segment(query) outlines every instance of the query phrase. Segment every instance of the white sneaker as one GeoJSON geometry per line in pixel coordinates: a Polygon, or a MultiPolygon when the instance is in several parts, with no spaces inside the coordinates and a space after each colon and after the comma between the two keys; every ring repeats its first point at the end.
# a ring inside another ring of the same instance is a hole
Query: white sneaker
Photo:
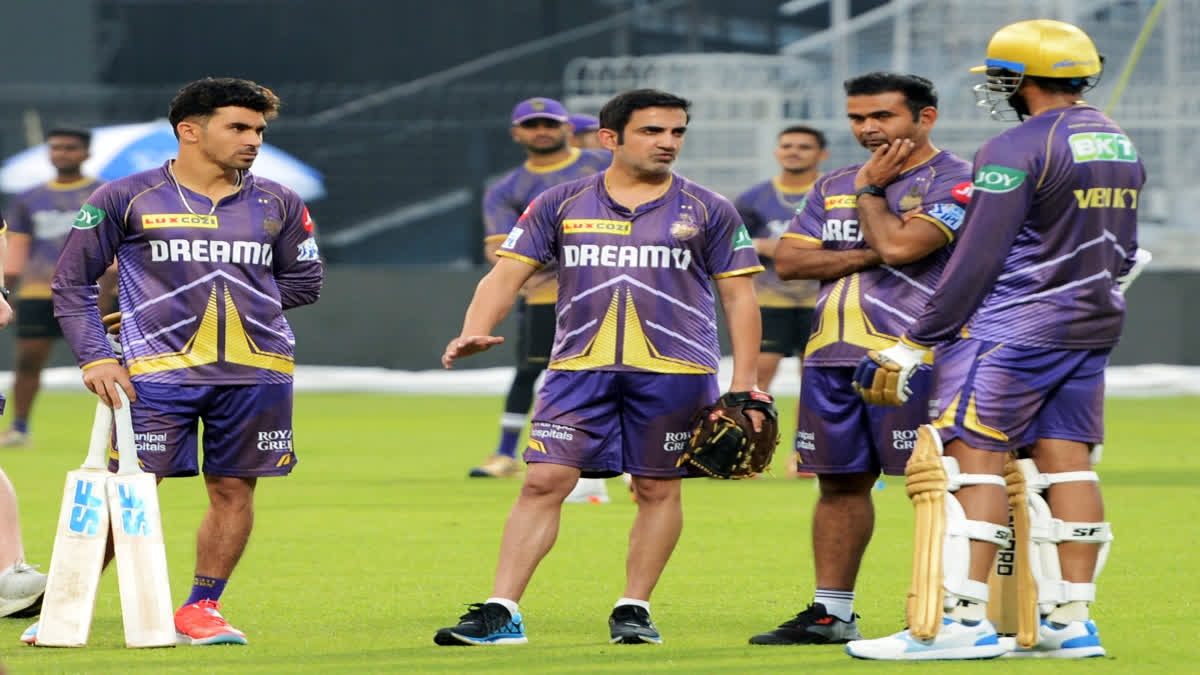
{"type": "Polygon", "coordinates": [[[1068,659],[1106,656],[1106,650],[1101,646],[1099,632],[1093,620],[1071,622],[1064,625],[1051,622],[1043,619],[1039,627],[1039,642],[1033,647],[1028,649],[1017,646],[1014,638],[1003,638],[1001,643],[1010,650],[1003,656],[1007,658],[1053,658],[1068,659]]]}
{"type": "Polygon", "coordinates": [[[19,613],[35,604],[41,597],[45,589],[47,576],[36,571],[34,567],[27,564],[22,560],[18,560],[11,567],[0,574],[0,617],[8,616],[19,613]]]}
{"type": "Polygon", "coordinates": [[[580,478],[573,489],[564,500],[565,503],[593,503],[602,504],[610,502],[605,480],[593,478],[580,478]]]}
{"type": "Polygon", "coordinates": [[[32,447],[32,438],[28,432],[22,432],[14,429],[10,429],[0,435],[0,447],[17,448],[28,448],[32,447]]]}
{"type": "Polygon", "coordinates": [[[998,635],[992,623],[985,619],[974,625],[968,625],[943,616],[942,627],[932,640],[920,640],[913,637],[908,630],[884,638],[852,641],[846,645],[846,652],[855,658],[881,660],[944,660],[987,659],[1001,656],[1007,650],[1000,644],[998,635]]]}

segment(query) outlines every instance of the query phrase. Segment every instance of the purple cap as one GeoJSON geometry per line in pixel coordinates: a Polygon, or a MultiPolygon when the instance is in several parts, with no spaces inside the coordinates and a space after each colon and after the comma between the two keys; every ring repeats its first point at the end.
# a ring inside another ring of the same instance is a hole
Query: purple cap
{"type": "Polygon", "coordinates": [[[517,125],[527,120],[540,118],[553,120],[564,123],[568,121],[568,114],[565,108],[560,102],[549,98],[535,97],[521,102],[514,107],[512,114],[512,124],[517,125]]]}
{"type": "Polygon", "coordinates": [[[600,128],[600,123],[598,118],[594,116],[586,114],[570,114],[569,121],[573,126],[575,134],[596,131],[600,128]]]}

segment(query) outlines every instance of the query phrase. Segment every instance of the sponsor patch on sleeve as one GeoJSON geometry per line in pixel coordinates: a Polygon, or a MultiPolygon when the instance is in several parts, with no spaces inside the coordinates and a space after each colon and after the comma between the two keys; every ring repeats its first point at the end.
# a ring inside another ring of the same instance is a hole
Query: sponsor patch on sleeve
{"type": "Polygon", "coordinates": [[[84,204],[76,216],[72,226],[78,229],[90,229],[95,227],[101,223],[105,216],[105,212],[101,209],[89,204],[84,204]]]}
{"type": "Polygon", "coordinates": [[[521,222],[527,218],[531,212],[533,208],[536,203],[536,198],[535,200],[530,202],[530,203],[525,209],[519,217],[517,223],[521,222]]]}
{"type": "Polygon", "coordinates": [[[744,224],[740,224],[735,231],[732,242],[734,251],[735,250],[754,247],[753,241],[749,234],[747,229],[744,224]]]}
{"type": "Polygon", "coordinates": [[[971,181],[965,181],[956,185],[951,191],[951,193],[955,200],[963,204],[969,203],[973,187],[971,181]]]}
{"type": "Polygon", "coordinates": [[[961,226],[965,217],[965,209],[957,204],[945,203],[938,203],[924,209],[924,215],[937,220],[947,227],[950,231],[957,231],[961,226]]]}
{"type": "Polygon", "coordinates": [[[973,182],[972,190],[997,194],[1010,192],[1018,188],[1025,180],[1027,176],[1026,172],[1013,168],[997,165],[985,165],[979,169],[973,182]]]}
{"type": "Polygon", "coordinates": [[[315,261],[319,260],[319,250],[315,238],[309,237],[298,245],[298,250],[297,261],[315,261]]]}
{"type": "Polygon", "coordinates": [[[306,232],[310,233],[314,232],[315,224],[310,214],[309,209],[305,206],[302,217],[303,226],[306,232]]]}
{"type": "Polygon", "coordinates": [[[524,233],[524,228],[513,227],[502,245],[501,248],[506,249],[513,249],[524,233]]]}
{"type": "Polygon", "coordinates": [[[1135,162],[1139,159],[1136,148],[1126,135],[1118,133],[1094,132],[1071,134],[1068,139],[1074,162],[1079,163],[1098,161],[1135,162]]]}

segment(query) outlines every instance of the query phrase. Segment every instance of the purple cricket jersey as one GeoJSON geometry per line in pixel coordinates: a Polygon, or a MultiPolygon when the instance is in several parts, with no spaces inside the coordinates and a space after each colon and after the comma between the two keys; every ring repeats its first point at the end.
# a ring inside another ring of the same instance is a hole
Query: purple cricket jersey
{"type": "MultiPolygon", "coordinates": [[[[893,213],[926,219],[943,231],[949,243],[919,260],[899,266],[881,265],[838,278],[822,281],[811,335],[805,351],[804,365],[825,366],[855,366],[868,350],[881,350],[893,345],[912,323],[934,291],[954,247],[955,238],[963,220],[971,174],[969,163],[944,150],[926,161],[905,171],[886,187],[888,206],[893,213]]],[[[821,244],[824,249],[841,250],[868,248],[858,223],[854,182],[860,164],[833,171],[819,179],[783,236],[821,244]]]]}
{"type": "MultiPolygon", "coordinates": [[[[799,190],[789,190],[780,185],[775,178],[755,185],[736,198],[734,204],[753,239],[771,239],[778,240],[785,231],[794,216],[804,204],[805,197],[812,185],[799,190]]],[[[764,272],[755,277],[755,289],[761,307],[782,308],[798,307],[810,308],[815,305],[820,283],[810,280],[781,281],[775,270],[773,259],[760,256],[760,262],[764,267],[764,272]]]]}
{"type": "Polygon", "coordinates": [[[291,189],[244,171],[240,190],[220,200],[211,212],[211,200],[178,184],[169,170],[170,162],[157,169],[141,172],[104,185],[81,207],[58,264],[52,285],[55,313],[81,367],[113,357],[97,308],[97,279],[116,257],[122,318],[121,335],[126,365],[135,381],[195,385],[288,383],[292,381],[294,337],[282,311],[317,301],[323,274],[312,221],[302,200],[291,189]]]}
{"type": "Polygon", "coordinates": [[[905,337],[921,345],[934,345],[961,335],[1013,345],[1067,349],[1112,348],[1120,337],[1125,309],[1124,298],[1117,292],[1115,279],[1131,267],[1137,247],[1136,227],[1138,201],[1146,173],[1132,142],[1114,122],[1092,106],[1077,105],[1043,112],[987,142],[976,155],[973,188],[960,243],[930,301],[905,337]]]}
{"type": "Polygon", "coordinates": [[[14,197],[9,206],[9,233],[30,236],[29,253],[22,272],[17,297],[23,299],[50,299],[55,266],[80,207],[102,182],[92,178],[84,178],[70,183],[49,182],[14,197]]]}
{"type": "Polygon", "coordinates": [[[735,209],[725,198],[674,173],[661,196],[630,211],[610,198],[605,183],[605,172],[551,188],[540,195],[512,230],[497,254],[540,267],[554,258],[559,261],[556,335],[549,368],[559,370],[602,370],[680,374],[715,374],[719,355],[711,279],[762,272],[750,238],[735,209]]]}
{"type": "MultiPolygon", "coordinates": [[[[527,162],[509,172],[488,188],[483,199],[483,214],[485,226],[485,242],[503,240],[534,199],[549,187],[604,171],[611,162],[611,153],[601,150],[572,148],[568,159],[554,165],[535,167],[527,162]]],[[[556,266],[550,262],[531,277],[523,288],[527,302],[534,304],[547,304],[555,302],[557,293],[556,266]]]]}

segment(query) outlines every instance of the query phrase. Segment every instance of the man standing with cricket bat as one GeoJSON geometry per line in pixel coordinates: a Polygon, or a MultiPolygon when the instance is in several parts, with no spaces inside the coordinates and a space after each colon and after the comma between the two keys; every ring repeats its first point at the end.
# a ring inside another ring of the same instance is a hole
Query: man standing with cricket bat
{"type": "MultiPolygon", "coordinates": [[[[138,458],[145,469],[161,478],[203,474],[210,504],[197,535],[197,557],[192,594],[174,616],[181,644],[247,644],[245,635],[221,618],[218,600],[249,539],[253,518],[253,496],[258,477],[288,475],[296,461],[292,445],[293,335],[282,311],[317,301],[323,274],[311,218],[301,199],[288,188],[250,173],[269,119],[275,117],[280,101],[272,91],[247,80],[206,78],[183,86],[170,105],[169,117],[179,141],[178,157],[159,167],[106,184],[82,206],[58,264],[53,285],[55,313],[83,371],[84,384],[109,406],[118,405],[118,389],[129,397],[138,458]],[[125,364],[117,361],[96,306],[97,280],[114,258],[119,262],[120,338],[125,364]],[[198,421],[204,422],[204,464],[197,463],[198,421]]],[[[21,639],[36,641],[35,627],[21,639]]],[[[118,441],[118,453],[129,451],[118,441]]]]}

